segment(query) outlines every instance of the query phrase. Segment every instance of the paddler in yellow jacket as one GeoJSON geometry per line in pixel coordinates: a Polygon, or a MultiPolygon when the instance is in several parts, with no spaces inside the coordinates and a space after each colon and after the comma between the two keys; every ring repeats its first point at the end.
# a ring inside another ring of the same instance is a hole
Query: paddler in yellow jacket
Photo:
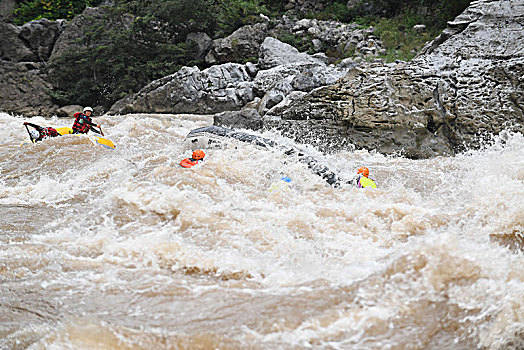
{"type": "Polygon", "coordinates": [[[187,158],[183,159],[180,163],[181,166],[185,168],[190,168],[196,165],[204,159],[205,155],[203,151],[198,149],[193,152],[191,158],[187,158]]]}
{"type": "Polygon", "coordinates": [[[272,183],[269,189],[267,190],[270,192],[284,192],[290,189],[291,178],[287,177],[289,176],[283,176],[279,181],[272,183]]]}
{"type": "Polygon", "coordinates": [[[358,188],[377,188],[375,181],[370,178],[369,177],[369,169],[366,167],[359,167],[357,171],[357,173],[359,176],[357,180],[357,184],[358,188]]]}

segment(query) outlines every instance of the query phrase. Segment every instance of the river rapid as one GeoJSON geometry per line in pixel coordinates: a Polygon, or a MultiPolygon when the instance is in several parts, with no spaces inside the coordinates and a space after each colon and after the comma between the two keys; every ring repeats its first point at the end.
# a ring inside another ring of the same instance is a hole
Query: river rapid
{"type": "MultiPolygon", "coordinates": [[[[125,115],[94,118],[117,146],[114,151],[94,144],[87,137],[68,135],[20,147],[21,142],[29,140],[23,121],[44,125],[72,125],[72,119],[21,118],[0,112],[0,349],[524,349],[524,136],[505,132],[484,149],[449,157],[415,160],[363,151],[324,155],[309,147],[305,151],[342,175],[350,178],[361,164],[367,166],[379,189],[333,188],[296,158],[276,149],[263,149],[231,140],[206,152],[205,162],[191,170],[178,166],[181,159],[191,154],[184,139],[190,130],[213,123],[211,117],[184,115],[125,115]],[[289,190],[267,191],[283,175],[293,179],[289,190]]],[[[272,131],[257,135],[302,148],[272,131]]]]}

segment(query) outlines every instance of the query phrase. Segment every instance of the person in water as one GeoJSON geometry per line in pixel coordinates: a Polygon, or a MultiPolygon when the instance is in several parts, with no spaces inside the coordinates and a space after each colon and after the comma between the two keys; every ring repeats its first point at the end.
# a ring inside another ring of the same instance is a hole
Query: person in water
{"type": "Polygon", "coordinates": [[[268,190],[270,192],[284,192],[290,189],[291,181],[293,180],[287,176],[283,176],[279,181],[272,183],[268,190]]]}
{"type": "Polygon", "coordinates": [[[205,154],[202,150],[197,149],[192,153],[192,157],[183,159],[180,163],[181,166],[185,168],[190,168],[202,161],[204,160],[205,154]]]}
{"type": "Polygon", "coordinates": [[[358,188],[377,188],[375,181],[370,178],[369,177],[369,169],[366,167],[359,167],[357,171],[358,176],[357,183],[358,188]]]}
{"type": "Polygon", "coordinates": [[[90,130],[99,134],[103,134],[100,129],[100,125],[98,125],[92,122],[92,117],[93,109],[90,107],[85,107],[82,112],[78,112],[74,114],[75,120],[72,128],[73,130],[73,134],[87,134],[90,130]],[[100,130],[97,130],[93,127],[96,127],[100,130]]]}
{"type": "Polygon", "coordinates": [[[35,129],[33,129],[29,130],[30,137],[32,141],[36,143],[36,142],[41,141],[44,139],[54,137],[60,136],[60,135],[57,130],[51,127],[42,127],[38,125],[31,123],[27,122],[23,122],[25,126],[30,126],[35,129]]]}

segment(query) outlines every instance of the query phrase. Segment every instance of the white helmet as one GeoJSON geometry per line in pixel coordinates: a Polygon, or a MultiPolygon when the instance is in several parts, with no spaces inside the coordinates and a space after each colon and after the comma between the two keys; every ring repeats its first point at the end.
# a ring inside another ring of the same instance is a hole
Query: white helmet
{"type": "Polygon", "coordinates": [[[30,134],[33,140],[34,138],[35,140],[40,138],[40,132],[35,129],[33,129],[29,131],[30,134]]]}
{"type": "Polygon", "coordinates": [[[90,107],[86,107],[83,109],[83,113],[87,112],[85,111],[91,111],[89,112],[93,113],[93,109],[90,107]]]}

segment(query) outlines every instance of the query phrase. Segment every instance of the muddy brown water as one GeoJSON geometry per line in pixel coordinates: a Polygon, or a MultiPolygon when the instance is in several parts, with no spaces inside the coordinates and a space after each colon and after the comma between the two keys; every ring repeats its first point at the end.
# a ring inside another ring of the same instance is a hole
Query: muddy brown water
{"type": "MultiPolygon", "coordinates": [[[[191,129],[212,123],[209,117],[184,115],[130,115],[96,118],[117,147],[114,151],[93,144],[89,138],[68,135],[32,145],[19,146],[27,137],[22,118],[0,113],[0,349],[523,349],[524,323],[524,136],[504,133],[493,145],[467,154],[417,161],[362,151],[324,155],[308,147],[308,152],[342,174],[352,177],[357,167],[365,164],[379,184],[378,190],[360,190],[352,187],[332,188],[299,161],[276,150],[266,150],[230,141],[215,149],[206,149],[206,161],[194,169],[183,169],[178,162],[191,154],[183,139],[191,129]],[[283,175],[292,178],[290,189],[270,192],[269,187],[283,175]]],[[[73,120],[34,118],[30,121],[43,125],[70,125],[73,120]]],[[[270,131],[261,136],[299,146],[270,131]]]]}

